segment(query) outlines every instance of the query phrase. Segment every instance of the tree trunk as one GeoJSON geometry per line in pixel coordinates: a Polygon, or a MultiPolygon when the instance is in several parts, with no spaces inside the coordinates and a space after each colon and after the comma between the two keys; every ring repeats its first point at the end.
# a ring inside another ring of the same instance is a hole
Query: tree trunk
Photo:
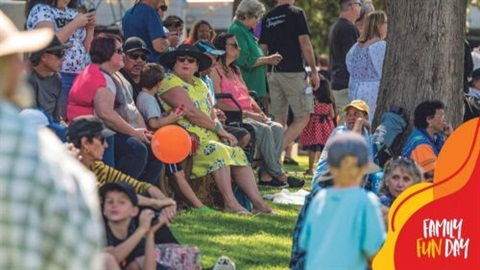
{"type": "Polygon", "coordinates": [[[462,122],[463,100],[463,66],[466,8],[465,0],[440,1],[436,0],[387,0],[388,26],[387,47],[382,78],[374,121],[374,127],[380,123],[381,115],[388,110],[389,106],[396,104],[403,106],[411,119],[407,129],[393,148],[394,152],[398,154],[413,126],[413,112],[416,106],[422,101],[436,99],[442,101],[446,106],[447,119],[455,128],[462,122]]]}

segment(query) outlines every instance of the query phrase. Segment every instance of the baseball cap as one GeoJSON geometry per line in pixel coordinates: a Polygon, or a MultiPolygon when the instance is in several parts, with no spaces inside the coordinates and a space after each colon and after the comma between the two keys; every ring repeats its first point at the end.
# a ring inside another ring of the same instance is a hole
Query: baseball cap
{"type": "Polygon", "coordinates": [[[80,138],[84,136],[98,136],[107,137],[111,136],[115,134],[115,132],[105,127],[102,121],[97,117],[90,115],[85,116],[80,116],[74,119],[69,125],[66,135],[69,140],[76,138],[80,138]]]}
{"type": "Polygon", "coordinates": [[[133,205],[136,206],[138,205],[138,199],[137,194],[136,194],[134,189],[128,184],[124,182],[120,181],[117,182],[109,183],[103,185],[99,190],[100,197],[104,200],[105,196],[108,191],[119,191],[125,193],[129,198],[133,205]]]}
{"type": "Polygon", "coordinates": [[[347,111],[348,109],[348,108],[352,107],[356,109],[367,113],[368,115],[369,113],[369,108],[365,101],[361,100],[352,100],[350,104],[346,105],[343,109],[343,111],[347,111]]]}
{"type": "Polygon", "coordinates": [[[357,158],[358,162],[358,166],[362,166],[369,163],[368,156],[368,148],[366,140],[359,134],[355,132],[351,131],[347,131],[334,136],[328,143],[326,147],[328,152],[327,161],[329,165],[335,167],[339,167],[343,158],[347,156],[352,156],[357,158]]]}
{"type": "Polygon", "coordinates": [[[201,51],[205,53],[217,56],[225,55],[223,54],[227,53],[223,50],[220,50],[215,47],[211,42],[203,40],[200,40],[194,43],[194,45],[201,51]]]}
{"type": "Polygon", "coordinates": [[[55,35],[53,39],[47,47],[38,51],[34,52],[30,57],[31,62],[32,61],[37,61],[44,53],[60,51],[72,47],[72,44],[68,43],[63,43],[59,40],[57,36],[55,35]]]}
{"type": "Polygon", "coordinates": [[[141,50],[148,54],[152,52],[147,48],[146,44],[141,38],[137,37],[129,37],[125,42],[123,46],[123,49],[125,53],[129,53],[134,51],[141,50]]]}

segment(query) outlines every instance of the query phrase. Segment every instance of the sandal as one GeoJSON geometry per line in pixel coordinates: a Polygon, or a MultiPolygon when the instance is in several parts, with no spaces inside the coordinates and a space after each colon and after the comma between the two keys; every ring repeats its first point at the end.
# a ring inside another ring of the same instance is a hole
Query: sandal
{"type": "Polygon", "coordinates": [[[225,213],[229,213],[241,215],[250,216],[253,214],[249,212],[245,209],[223,209],[224,214],[225,213]]]}

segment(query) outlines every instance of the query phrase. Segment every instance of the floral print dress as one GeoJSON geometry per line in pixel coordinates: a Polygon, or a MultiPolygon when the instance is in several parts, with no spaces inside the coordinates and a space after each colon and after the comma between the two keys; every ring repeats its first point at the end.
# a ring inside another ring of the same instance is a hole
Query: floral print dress
{"type": "Polygon", "coordinates": [[[365,101],[369,107],[370,111],[369,117],[369,121],[371,124],[375,112],[383,66],[386,46],[386,41],[378,41],[366,47],[361,47],[358,42],[351,48],[346,57],[346,62],[347,68],[350,74],[349,87],[349,97],[350,101],[357,99],[365,101]]]}
{"type": "MultiPolygon", "coordinates": [[[[53,23],[55,32],[62,28],[73,20],[78,14],[77,10],[67,7],[65,11],[56,8],[50,5],[42,4],[37,4],[32,9],[28,15],[26,24],[27,30],[31,30],[35,28],[39,22],[49,22],[53,23]]],[[[61,72],[73,74],[79,74],[90,62],[90,58],[83,43],[87,34],[85,26],[74,31],[74,33],[68,38],[67,42],[73,46],[65,50],[65,59],[62,65],[61,72]]]]}
{"type": "MultiPolygon", "coordinates": [[[[220,139],[216,133],[191,123],[186,119],[180,119],[177,123],[189,132],[198,136],[199,140],[197,153],[193,159],[192,177],[197,178],[201,177],[218,170],[223,167],[228,166],[247,166],[248,162],[245,154],[240,147],[231,147],[220,142],[220,139]]],[[[160,95],[169,91],[176,87],[180,87],[185,90],[196,107],[210,118],[212,107],[209,97],[208,90],[204,82],[194,76],[194,85],[187,83],[174,74],[167,74],[163,81],[159,91],[160,95]]],[[[168,112],[173,108],[162,100],[161,102],[164,109],[168,112]]]]}

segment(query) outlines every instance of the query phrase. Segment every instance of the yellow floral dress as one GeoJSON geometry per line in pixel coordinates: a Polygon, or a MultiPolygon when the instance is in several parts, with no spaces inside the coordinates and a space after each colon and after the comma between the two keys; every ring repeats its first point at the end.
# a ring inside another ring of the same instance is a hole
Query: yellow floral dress
{"type": "MultiPolygon", "coordinates": [[[[177,123],[189,132],[197,135],[199,139],[197,153],[193,159],[192,177],[196,178],[204,176],[226,166],[247,166],[248,162],[245,154],[240,147],[231,147],[221,143],[218,135],[214,132],[190,123],[187,119],[180,119],[177,123]]],[[[166,74],[158,93],[161,95],[176,87],[180,87],[184,89],[196,107],[209,117],[212,109],[211,103],[209,102],[208,89],[204,82],[195,76],[193,85],[185,82],[177,76],[173,74],[166,74]]],[[[173,108],[162,100],[161,102],[163,107],[168,113],[173,108]]]]}

